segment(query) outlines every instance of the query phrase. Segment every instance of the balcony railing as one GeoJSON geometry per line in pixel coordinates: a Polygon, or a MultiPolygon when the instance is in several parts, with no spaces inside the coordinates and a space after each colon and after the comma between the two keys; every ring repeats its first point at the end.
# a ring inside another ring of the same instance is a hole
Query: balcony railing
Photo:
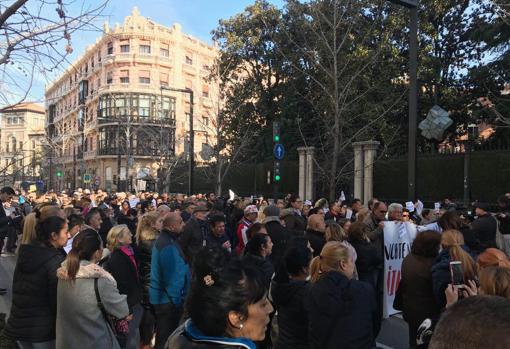
{"type": "Polygon", "coordinates": [[[103,124],[107,124],[120,123],[124,125],[129,121],[132,123],[137,123],[150,124],[161,125],[165,127],[170,127],[175,128],[176,124],[175,118],[165,118],[161,119],[157,117],[153,117],[131,116],[132,117],[126,116],[121,116],[117,117],[108,117],[104,118],[102,117],[98,117],[97,122],[99,125],[103,124]],[[132,120],[127,120],[130,118],[132,120]]]}
{"type": "MultiPolygon", "coordinates": [[[[167,151],[163,151],[160,149],[150,149],[138,147],[133,147],[129,153],[132,156],[158,156],[169,155],[167,151]]],[[[104,148],[100,147],[97,151],[97,156],[118,156],[119,153],[116,147],[104,148]]],[[[126,152],[123,147],[121,150],[121,157],[126,157],[126,152]]]]}

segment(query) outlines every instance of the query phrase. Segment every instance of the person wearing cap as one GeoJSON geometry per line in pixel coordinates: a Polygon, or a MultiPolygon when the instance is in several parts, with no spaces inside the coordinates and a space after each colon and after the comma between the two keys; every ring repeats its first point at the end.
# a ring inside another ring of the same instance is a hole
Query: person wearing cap
{"type": "Polygon", "coordinates": [[[497,220],[493,215],[489,213],[490,207],[488,204],[479,202],[475,204],[475,214],[477,218],[471,223],[470,230],[471,232],[479,242],[479,250],[474,252],[480,253],[488,248],[497,248],[496,242],[497,220]]]}
{"type": "Polygon", "coordinates": [[[269,258],[274,267],[276,271],[278,267],[286,249],[289,241],[293,238],[291,234],[281,223],[280,218],[280,209],[275,205],[270,205],[265,208],[263,212],[265,216],[265,218],[263,222],[267,231],[267,232],[271,239],[273,244],[272,252],[269,256],[269,258]]]}
{"type": "Polygon", "coordinates": [[[248,237],[246,233],[248,229],[256,220],[258,216],[258,208],[254,205],[248,205],[244,210],[244,216],[241,220],[237,228],[236,233],[237,238],[236,253],[239,257],[242,253],[248,241],[248,237]]]}
{"type": "Polygon", "coordinates": [[[187,261],[191,266],[195,254],[204,246],[206,246],[207,237],[209,234],[209,225],[207,221],[208,210],[206,206],[197,205],[193,210],[192,216],[185,224],[183,232],[180,237],[180,243],[187,261]]]}

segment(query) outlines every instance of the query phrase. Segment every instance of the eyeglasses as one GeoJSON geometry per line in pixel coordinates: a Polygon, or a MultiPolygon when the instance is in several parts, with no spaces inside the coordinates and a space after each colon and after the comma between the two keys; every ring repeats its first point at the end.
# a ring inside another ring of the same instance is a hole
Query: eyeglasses
{"type": "Polygon", "coordinates": [[[386,211],[378,211],[381,213],[386,214],[388,212],[386,211]]]}

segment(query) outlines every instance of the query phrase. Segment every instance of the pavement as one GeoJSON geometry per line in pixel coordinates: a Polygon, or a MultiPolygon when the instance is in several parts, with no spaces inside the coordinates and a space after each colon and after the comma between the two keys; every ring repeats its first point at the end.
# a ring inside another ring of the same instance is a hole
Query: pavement
{"type": "MultiPolygon", "coordinates": [[[[377,339],[377,347],[385,349],[408,349],[408,330],[406,322],[398,314],[383,320],[381,331],[377,339]]],[[[2,254],[0,257],[0,288],[7,288],[7,294],[0,296],[0,313],[9,313],[12,299],[12,280],[16,261],[16,257],[12,255],[6,255],[2,254]]]]}

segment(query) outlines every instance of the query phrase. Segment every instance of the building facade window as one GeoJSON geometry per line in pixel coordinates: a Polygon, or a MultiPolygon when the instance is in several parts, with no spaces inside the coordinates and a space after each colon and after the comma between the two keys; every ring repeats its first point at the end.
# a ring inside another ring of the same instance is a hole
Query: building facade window
{"type": "Polygon", "coordinates": [[[125,44],[120,46],[120,52],[123,53],[129,53],[130,51],[130,46],[129,44],[125,44]]]}
{"type": "Polygon", "coordinates": [[[151,53],[151,46],[149,45],[140,45],[139,48],[139,53],[142,54],[150,55],[151,53]]]}
{"type": "Polygon", "coordinates": [[[113,82],[112,72],[107,72],[106,77],[106,83],[108,84],[112,84],[113,82]]]}
{"type": "Polygon", "coordinates": [[[120,73],[120,82],[125,84],[129,83],[129,70],[121,70],[120,73]]]}
{"type": "Polygon", "coordinates": [[[140,71],[139,72],[139,83],[144,84],[150,84],[150,71],[142,70],[140,71]]]}
{"type": "Polygon", "coordinates": [[[162,101],[160,95],[147,94],[129,93],[122,94],[120,93],[114,93],[100,96],[97,110],[99,122],[107,122],[111,119],[130,117],[135,122],[140,118],[152,120],[159,123],[160,118],[167,119],[175,119],[175,98],[164,96],[162,101]]]}
{"type": "Polygon", "coordinates": [[[186,55],[185,58],[185,63],[189,65],[193,65],[193,60],[191,56],[192,55],[186,55]]]}
{"type": "Polygon", "coordinates": [[[113,43],[111,42],[110,41],[107,45],[107,53],[108,55],[112,55],[114,52],[113,43]]]}
{"type": "Polygon", "coordinates": [[[209,98],[209,86],[207,85],[203,85],[202,90],[202,97],[207,98],[209,98]]]}
{"type": "Polygon", "coordinates": [[[169,57],[169,45],[164,43],[161,43],[160,46],[160,56],[165,57],[169,57]]]}

